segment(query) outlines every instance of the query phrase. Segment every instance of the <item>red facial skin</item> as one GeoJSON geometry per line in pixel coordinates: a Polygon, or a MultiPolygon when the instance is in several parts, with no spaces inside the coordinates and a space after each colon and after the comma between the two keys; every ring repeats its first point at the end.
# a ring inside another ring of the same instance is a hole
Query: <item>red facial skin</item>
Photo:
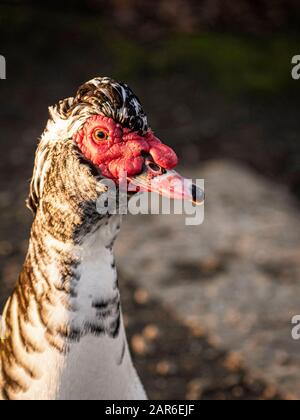
{"type": "Polygon", "coordinates": [[[98,115],[90,118],[79,132],[75,134],[74,139],[82,152],[93,164],[99,167],[103,176],[112,179],[116,182],[124,177],[124,173],[127,173],[127,178],[131,178],[141,173],[143,169],[144,159],[142,155],[143,152],[150,154],[155,163],[161,167],[167,170],[173,169],[178,163],[178,158],[174,151],[169,147],[163,144],[150,130],[143,136],[124,128],[112,119],[98,115]],[[96,135],[97,131],[103,131],[107,136],[103,139],[98,139],[96,135]]]}

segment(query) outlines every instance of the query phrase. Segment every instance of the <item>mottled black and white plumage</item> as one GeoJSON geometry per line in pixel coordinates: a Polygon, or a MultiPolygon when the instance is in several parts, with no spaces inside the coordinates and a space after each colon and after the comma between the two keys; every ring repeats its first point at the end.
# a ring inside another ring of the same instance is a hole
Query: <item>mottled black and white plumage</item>
{"type": "Polygon", "coordinates": [[[140,131],[144,133],[148,130],[148,121],[141,104],[139,100],[129,87],[125,84],[116,82],[109,78],[95,78],[80,87],[75,97],[69,98],[59,102],[59,104],[49,109],[51,117],[47,126],[44,136],[46,136],[49,132],[52,137],[57,128],[59,137],[71,137],[90,116],[97,115],[101,115],[112,118],[124,126],[136,131],[140,131]],[[67,124],[62,124],[63,120],[67,124]]]}
{"type": "Polygon", "coordinates": [[[3,316],[6,336],[0,345],[0,399],[34,399],[144,399],[145,394],[131,362],[120,307],[120,296],[112,247],[120,228],[120,216],[101,216],[96,210],[96,200],[104,191],[101,174],[85,159],[72,138],[90,116],[99,114],[110,117],[135,131],[145,132],[148,128],[147,119],[138,99],[126,85],[117,83],[107,78],[96,78],[82,86],[75,97],[64,100],[50,109],[50,118],[37,150],[28,204],[34,214],[28,253],[16,287],[5,308],[3,316]]]}

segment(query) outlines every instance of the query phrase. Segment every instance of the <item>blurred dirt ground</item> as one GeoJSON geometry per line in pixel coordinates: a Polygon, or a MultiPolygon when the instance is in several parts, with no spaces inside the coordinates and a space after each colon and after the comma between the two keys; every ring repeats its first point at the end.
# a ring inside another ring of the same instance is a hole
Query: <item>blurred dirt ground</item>
{"type": "Polygon", "coordinates": [[[199,324],[191,322],[182,323],[170,308],[167,308],[158,301],[152,298],[146,290],[138,287],[121,277],[123,304],[125,312],[125,320],[135,365],[142,379],[150,399],[157,400],[200,400],[278,400],[295,398],[291,395],[280,393],[278,387],[263,380],[259,375],[255,376],[245,367],[240,355],[234,352],[227,352],[219,348],[213,337],[207,334],[199,324]]]}

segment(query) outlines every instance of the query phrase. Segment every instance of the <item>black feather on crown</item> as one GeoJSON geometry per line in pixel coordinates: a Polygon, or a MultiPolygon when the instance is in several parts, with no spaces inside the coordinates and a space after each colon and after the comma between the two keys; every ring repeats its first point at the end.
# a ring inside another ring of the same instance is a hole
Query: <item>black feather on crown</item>
{"type": "Polygon", "coordinates": [[[74,119],[73,124],[77,120],[83,121],[91,116],[100,114],[113,119],[129,129],[143,133],[148,131],[148,124],[146,115],[138,98],[126,84],[117,82],[109,78],[96,78],[80,86],[75,98],[69,98],[61,102],[54,108],[50,109],[52,116],[59,114],[60,118],[67,119],[74,119]]]}

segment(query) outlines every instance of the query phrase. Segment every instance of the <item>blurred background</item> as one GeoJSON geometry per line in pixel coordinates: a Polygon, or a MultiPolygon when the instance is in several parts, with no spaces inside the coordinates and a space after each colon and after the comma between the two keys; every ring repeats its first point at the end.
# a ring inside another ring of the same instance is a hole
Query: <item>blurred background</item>
{"type": "Polygon", "coordinates": [[[48,118],[47,107],[66,97],[72,96],[82,83],[96,76],[108,75],[127,82],[141,99],[153,128],[162,139],[178,152],[184,174],[205,179],[207,199],[205,224],[196,228],[185,227],[183,217],[141,216],[127,219],[117,246],[118,263],[126,322],[135,361],[150,397],[154,399],[292,399],[300,397],[300,343],[291,339],[291,318],[300,312],[300,238],[299,215],[300,181],[300,82],[291,79],[292,57],[300,53],[300,4],[298,0],[92,0],[52,1],[0,0],[0,52],[7,60],[7,80],[0,80],[1,157],[0,162],[0,309],[16,282],[27,247],[31,217],[24,204],[32,171],[35,148],[48,118]]]}

